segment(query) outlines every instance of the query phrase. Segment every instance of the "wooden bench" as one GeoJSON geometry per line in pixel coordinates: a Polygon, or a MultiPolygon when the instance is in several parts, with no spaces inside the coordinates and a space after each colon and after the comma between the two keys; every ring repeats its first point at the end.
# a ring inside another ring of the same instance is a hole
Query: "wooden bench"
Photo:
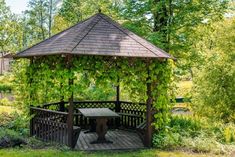
{"type": "Polygon", "coordinates": [[[147,126],[146,121],[146,120],[140,124],[136,127],[137,132],[144,143],[144,137],[146,129],[146,124],[147,126]]]}
{"type": "Polygon", "coordinates": [[[81,127],[75,126],[73,126],[73,135],[74,139],[73,137],[73,143],[72,147],[73,149],[76,145],[77,141],[79,137],[79,135],[81,131],[81,127]]]}
{"type": "Polygon", "coordinates": [[[125,116],[134,117],[141,118],[143,116],[134,114],[126,113],[117,113],[121,116],[125,116]]]}

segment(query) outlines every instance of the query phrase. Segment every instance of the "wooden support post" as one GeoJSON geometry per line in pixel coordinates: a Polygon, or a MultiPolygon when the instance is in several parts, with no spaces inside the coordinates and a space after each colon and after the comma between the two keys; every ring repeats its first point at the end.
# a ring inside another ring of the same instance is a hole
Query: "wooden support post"
{"type": "MultiPolygon", "coordinates": [[[[65,111],[65,107],[64,96],[62,92],[59,108],[59,111],[64,112],[65,111]]],[[[61,90],[63,88],[63,84],[61,82],[60,86],[61,90]]]]}
{"type": "MultiPolygon", "coordinates": [[[[34,124],[33,117],[30,117],[30,136],[33,136],[34,134],[34,124]]],[[[33,112],[31,108],[30,109],[30,116],[32,116],[33,112]]]]}
{"type": "MultiPolygon", "coordinates": [[[[74,110],[73,97],[73,93],[71,93],[71,95],[69,99],[68,114],[67,122],[68,128],[68,146],[72,148],[76,145],[74,145],[74,139],[73,141],[74,137],[73,138],[74,134],[73,131],[74,115],[74,110]]],[[[71,70],[72,63],[71,62],[71,55],[68,55],[67,62],[68,69],[71,70]]],[[[73,79],[69,79],[69,83],[70,89],[73,84],[73,79]]]]}
{"type": "MultiPolygon", "coordinates": [[[[121,109],[120,102],[120,81],[118,76],[118,85],[116,87],[116,97],[115,112],[118,113],[119,113],[121,109]]],[[[116,118],[116,127],[117,129],[120,125],[120,118],[116,118]]]]}
{"type": "Polygon", "coordinates": [[[147,87],[147,98],[148,96],[146,104],[147,105],[146,110],[146,125],[145,142],[145,146],[150,147],[152,146],[152,136],[153,132],[152,119],[152,95],[151,82],[149,82],[150,78],[149,62],[148,60],[147,67],[148,72],[147,85],[146,83],[147,87]]]}
{"type": "Polygon", "coordinates": [[[64,112],[65,110],[65,103],[63,98],[62,97],[60,103],[59,107],[59,111],[64,112]]]}

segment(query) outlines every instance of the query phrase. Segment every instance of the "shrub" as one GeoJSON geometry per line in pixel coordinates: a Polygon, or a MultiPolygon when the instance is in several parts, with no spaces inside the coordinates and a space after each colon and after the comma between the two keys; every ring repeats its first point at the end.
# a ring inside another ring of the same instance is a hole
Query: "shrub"
{"type": "Polygon", "coordinates": [[[224,140],[226,143],[230,143],[235,142],[235,127],[231,125],[229,125],[225,127],[224,130],[224,140]]]}
{"type": "Polygon", "coordinates": [[[184,148],[189,149],[195,152],[209,152],[220,153],[224,153],[220,146],[221,144],[218,142],[217,142],[215,137],[207,137],[207,135],[201,134],[199,136],[192,138],[194,137],[183,137],[182,140],[181,146],[186,147],[184,148]]]}
{"type": "Polygon", "coordinates": [[[178,147],[179,145],[180,147],[181,139],[180,134],[176,133],[173,133],[170,132],[166,133],[154,134],[153,141],[153,143],[156,148],[165,149],[174,149],[178,147]]]}
{"type": "Polygon", "coordinates": [[[0,148],[4,148],[11,147],[21,146],[27,144],[23,137],[13,130],[8,129],[4,128],[0,128],[0,148]]]}
{"type": "Polygon", "coordinates": [[[191,119],[193,118],[189,117],[179,116],[174,116],[172,118],[171,117],[170,128],[172,132],[176,132],[182,135],[189,135],[194,137],[198,135],[202,128],[203,124],[203,122],[198,118],[191,119]]]}
{"type": "Polygon", "coordinates": [[[8,136],[8,137],[16,139],[17,138],[22,138],[20,136],[16,131],[4,128],[5,127],[0,127],[0,138],[2,138],[8,136]]]}
{"type": "Polygon", "coordinates": [[[228,153],[234,150],[235,146],[230,144],[234,142],[234,137],[235,128],[234,124],[225,124],[218,122],[212,122],[207,119],[196,117],[173,116],[169,125],[167,132],[156,133],[153,138],[153,144],[156,148],[165,149],[182,149],[190,150],[196,152],[203,152],[224,153],[228,153]]]}
{"type": "Polygon", "coordinates": [[[0,92],[9,92],[13,89],[12,88],[10,85],[0,84],[0,92]]]}
{"type": "Polygon", "coordinates": [[[24,136],[28,134],[29,129],[28,128],[29,118],[24,115],[20,114],[16,112],[10,113],[10,114],[3,112],[5,113],[1,113],[0,118],[0,126],[3,128],[10,129],[15,131],[19,133],[19,134],[24,136]]]}
{"type": "Polygon", "coordinates": [[[5,74],[7,75],[0,76],[0,92],[10,92],[12,89],[12,81],[13,79],[11,75],[5,74]]]}
{"type": "Polygon", "coordinates": [[[6,98],[2,98],[4,99],[0,99],[0,105],[3,106],[11,106],[13,104],[6,98]]]}

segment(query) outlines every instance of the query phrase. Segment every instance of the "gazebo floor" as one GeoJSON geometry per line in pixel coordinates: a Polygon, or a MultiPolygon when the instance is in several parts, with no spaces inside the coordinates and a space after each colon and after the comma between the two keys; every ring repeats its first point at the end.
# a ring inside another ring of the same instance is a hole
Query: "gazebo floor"
{"type": "Polygon", "coordinates": [[[97,138],[97,134],[95,133],[84,133],[84,131],[81,131],[75,149],[87,151],[96,150],[126,150],[131,149],[129,150],[136,149],[140,149],[144,148],[142,141],[139,136],[136,132],[133,132],[121,130],[109,130],[106,135],[106,139],[113,142],[114,143],[96,144],[90,144],[90,142],[95,141],[97,138]]]}

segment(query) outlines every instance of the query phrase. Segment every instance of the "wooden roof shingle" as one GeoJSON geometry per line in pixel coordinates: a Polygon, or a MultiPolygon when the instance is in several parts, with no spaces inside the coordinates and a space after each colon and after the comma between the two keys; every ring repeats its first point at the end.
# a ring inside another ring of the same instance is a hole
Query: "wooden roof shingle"
{"type": "Polygon", "coordinates": [[[35,45],[23,51],[16,54],[15,57],[21,58],[25,58],[35,56],[42,56],[60,54],[88,55],[114,56],[131,57],[154,58],[173,58],[169,54],[147,41],[128,30],[124,28],[116,22],[107,16],[101,13],[98,13],[86,20],[81,22],[35,45]]]}

